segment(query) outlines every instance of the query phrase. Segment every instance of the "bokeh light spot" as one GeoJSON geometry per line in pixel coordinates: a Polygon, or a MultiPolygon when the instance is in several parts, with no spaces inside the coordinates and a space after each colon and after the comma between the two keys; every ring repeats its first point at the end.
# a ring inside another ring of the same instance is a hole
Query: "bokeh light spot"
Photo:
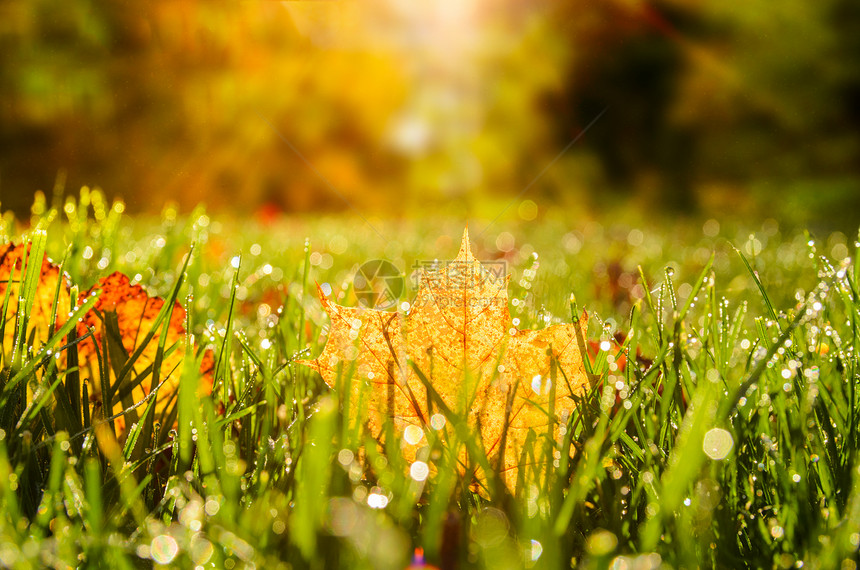
{"type": "Polygon", "coordinates": [[[410,476],[413,480],[421,482],[426,480],[429,475],[429,468],[428,464],[422,461],[416,461],[411,465],[410,470],[410,476]]]}
{"type": "Polygon", "coordinates": [[[714,460],[722,460],[727,456],[733,447],[733,438],[730,432],[720,428],[713,428],[705,434],[703,444],[704,453],[714,460]]]}
{"type": "Polygon", "coordinates": [[[151,540],[150,553],[151,558],[158,564],[168,564],[173,561],[177,554],[179,549],[178,544],[174,538],[168,535],[159,535],[151,540]]]}

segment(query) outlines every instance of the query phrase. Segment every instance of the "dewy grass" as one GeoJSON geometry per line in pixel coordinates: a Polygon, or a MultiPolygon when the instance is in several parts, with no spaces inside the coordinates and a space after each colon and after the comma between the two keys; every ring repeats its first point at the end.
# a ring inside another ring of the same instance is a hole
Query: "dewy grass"
{"type": "MultiPolygon", "coordinates": [[[[860,257],[841,233],[815,240],[804,234],[781,234],[771,221],[757,233],[723,227],[722,237],[707,237],[694,227],[626,229],[548,219],[539,226],[517,225],[505,229],[521,241],[508,253],[512,315],[518,328],[538,328],[589,312],[589,339],[602,347],[589,363],[595,385],[565,421],[557,442],[535,431],[524,454],[543,464],[521,470],[513,493],[489,477],[483,489],[461,471],[463,460],[480,473],[494,468],[462,417],[424,433],[428,444],[418,476],[403,458],[392,430],[381,444],[368,438],[359,414],[367,399],[348,390],[357,371],[346,363],[334,391],[294,360],[319,355],[328,323],[311,285],[316,282],[342,303],[352,304],[351,275],[364,260],[386,257],[406,271],[416,261],[450,255],[462,228],[459,222],[383,226],[392,241],[380,244],[363,226],[324,218],[264,227],[242,220],[215,220],[199,209],[186,220],[167,210],[161,220],[122,219],[122,205],[109,206],[95,190],[63,204],[64,221],[41,205],[30,231],[5,216],[6,240],[27,240],[63,262],[73,285],[86,289],[102,275],[118,269],[186,308],[187,347],[159,345],[159,355],[185,349],[178,391],[161,417],[155,415],[154,397],[124,412],[129,430],[119,449],[98,444],[99,417],[90,413],[91,386],[80,382],[74,324],[95,301],[88,298],[44,346],[32,346],[25,315],[8,314],[9,298],[3,299],[3,327],[18,327],[15,346],[4,346],[0,393],[0,567],[47,567],[380,568],[405,569],[418,547],[429,563],[441,568],[854,567],[860,542],[860,469],[857,390],[860,257]],[[191,341],[215,350],[216,383],[210,398],[196,395],[200,358],[191,341]]],[[[132,382],[162,383],[158,373],[127,379],[122,367],[112,398],[122,400],[132,382]]],[[[16,271],[25,307],[36,273],[29,263],[16,271]]],[[[473,249],[496,257],[495,236],[487,235],[473,249]]]]}

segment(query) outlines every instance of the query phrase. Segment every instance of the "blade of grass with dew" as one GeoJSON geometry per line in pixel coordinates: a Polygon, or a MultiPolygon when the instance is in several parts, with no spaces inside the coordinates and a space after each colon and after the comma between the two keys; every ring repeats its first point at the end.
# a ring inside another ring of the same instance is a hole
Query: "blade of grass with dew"
{"type": "Polygon", "coordinates": [[[321,399],[317,410],[309,420],[308,440],[305,445],[301,459],[297,468],[300,472],[296,480],[297,484],[294,497],[295,507],[289,523],[291,539],[306,560],[312,560],[317,554],[317,532],[322,527],[326,493],[330,477],[331,459],[333,455],[332,436],[335,432],[337,409],[335,401],[331,396],[321,399]]]}
{"type": "MultiPolygon", "coordinates": [[[[163,320],[162,328],[158,338],[155,356],[152,367],[152,372],[149,393],[157,393],[161,380],[162,363],[165,355],[165,348],[171,324],[171,317],[176,307],[180,291],[185,281],[189,263],[194,254],[196,244],[192,243],[177,275],[177,279],[163,305],[144,342],[151,342],[151,335],[159,325],[159,317],[163,320]]],[[[146,415],[142,436],[144,441],[149,443],[152,438],[155,419],[155,412],[146,415]]],[[[135,350],[136,355],[142,354],[142,350],[135,350]]],[[[152,400],[157,400],[157,394],[152,400]]]]}
{"type": "Polygon", "coordinates": [[[582,451],[583,458],[579,460],[578,467],[571,476],[571,485],[567,492],[563,502],[557,513],[553,526],[556,536],[562,536],[566,531],[574,514],[575,508],[581,504],[598,479],[602,470],[602,457],[601,450],[607,437],[610,418],[605,405],[601,404],[601,413],[597,424],[594,428],[593,434],[587,441],[582,451]]]}
{"type": "Polygon", "coordinates": [[[50,466],[48,472],[49,476],[46,487],[43,493],[34,523],[31,527],[31,531],[39,538],[45,537],[50,531],[50,522],[63,508],[61,487],[66,458],[66,451],[69,447],[67,435],[63,435],[57,438],[54,444],[51,456],[50,466]]]}
{"type": "Polygon", "coordinates": [[[26,333],[36,294],[41,275],[42,263],[45,252],[47,237],[47,232],[38,226],[25,243],[21,269],[23,278],[20,288],[20,296],[18,305],[16,339],[13,354],[13,368],[19,368],[23,360],[26,333]]]}
{"type": "MultiPolygon", "coordinates": [[[[88,525],[88,531],[95,537],[101,536],[104,523],[103,516],[104,507],[102,503],[102,476],[101,467],[95,459],[90,458],[84,462],[84,477],[86,488],[86,498],[87,502],[86,515],[86,521],[88,525]]],[[[93,552],[91,556],[96,555],[97,557],[98,552],[93,552]]]]}
{"type": "MultiPolygon", "coordinates": [[[[13,287],[11,286],[15,279],[16,265],[9,269],[9,278],[6,284],[2,305],[2,319],[0,319],[0,339],[5,339],[5,332],[7,324],[9,320],[7,317],[9,304],[13,287]]],[[[12,353],[6,353],[6,346],[4,341],[0,355],[4,367],[11,367],[11,361],[12,353]]]]}
{"type": "MultiPolygon", "coordinates": [[[[302,283],[300,307],[302,307],[307,294],[307,288],[310,269],[310,240],[306,237],[304,249],[304,262],[302,276],[302,283]]],[[[303,350],[304,346],[305,311],[300,309],[296,352],[303,350]]]]}
{"type": "Polygon", "coordinates": [[[215,378],[214,390],[220,381],[222,390],[222,401],[228,401],[228,384],[235,392],[235,388],[230,371],[230,356],[232,353],[232,342],[236,299],[236,295],[239,285],[239,274],[241,266],[241,256],[237,256],[233,278],[224,335],[214,370],[215,378]]]}
{"type": "Polygon", "coordinates": [[[8,400],[10,392],[16,387],[18,383],[29,377],[33,373],[37,366],[41,365],[47,358],[51,358],[50,354],[53,350],[76,324],[78,320],[92,308],[98,298],[98,294],[89,296],[82,304],[72,311],[67,321],[62,325],[33,358],[28,360],[22,367],[6,384],[0,394],[0,408],[4,407],[8,400]]]}
{"type": "Polygon", "coordinates": [[[409,365],[416,374],[428,393],[428,400],[432,399],[435,405],[454,429],[460,442],[465,445],[470,459],[474,464],[480,468],[487,480],[487,488],[491,490],[496,489],[496,473],[491,467],[482,444],[480,448],[476,442],[480,439],[475,436],[474,431],[468,424],[467,418],[462,417],[451,410],[444,401],[434,387],[414,361],[410,360],[409,365]]]}

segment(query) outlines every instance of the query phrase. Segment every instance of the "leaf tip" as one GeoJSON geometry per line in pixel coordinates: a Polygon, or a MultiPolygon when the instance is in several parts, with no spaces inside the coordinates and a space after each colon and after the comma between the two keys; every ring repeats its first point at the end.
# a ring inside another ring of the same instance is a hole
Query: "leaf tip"
{"type": "Polygon", "coordinates": [[[460,250],[458,254],[458,259],[468,259],[472,258],[469,238],[468,225],[464,229],[461,244],[460,250]]]}

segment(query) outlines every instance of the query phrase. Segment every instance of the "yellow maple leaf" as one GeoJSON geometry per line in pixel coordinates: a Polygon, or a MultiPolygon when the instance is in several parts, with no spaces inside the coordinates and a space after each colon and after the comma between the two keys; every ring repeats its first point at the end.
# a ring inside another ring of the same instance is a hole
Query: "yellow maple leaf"
{"type": "MultiPolygon", "coordinates": [[[[386,424],[392,421],[398,434],[411,425],[423,430],[430,429],[431,410],[445,409],[468,419],[492,465],[498,465],[509,488],[513,490],[529,430],[557,438],[559,426],[576,406],[574,397],[582,395],[590,383],[583,362],[585,317],[576,324],[555,325],[542,330],[518,330],[512,325],[508,306],[507,277],[495,275],[472,256],[466,230],[457,259],[421,271],[417,297],[407,313],[344,307],[330,302],[320,290],[322,305],[332,321],[323,353],[314,361],[299,361],[319,372],[328,385],[336,389],[339,373],[354,370],[350,402],[359,402],[365,387],[369,387],[365,423],[374,437],[380,437],[386,424]],[[550,374],[553,361],[558,373],[550,374]]],[[[416,449],[405,441],[403,449],[407,458],[415,457],[416,449]]]]}

